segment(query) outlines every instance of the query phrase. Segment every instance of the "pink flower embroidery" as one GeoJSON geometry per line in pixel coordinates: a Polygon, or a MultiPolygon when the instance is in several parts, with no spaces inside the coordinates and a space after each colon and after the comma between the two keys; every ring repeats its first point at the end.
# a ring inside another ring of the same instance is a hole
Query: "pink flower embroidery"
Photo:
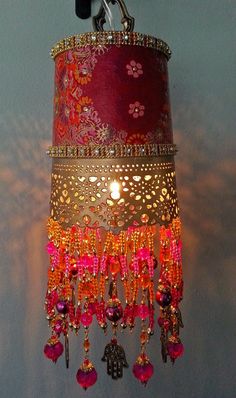
{"type": "Polygon", "coordinates": [[[137,63],[133,60],[130,62],[131,63],[126,65],[128,75],[135,77],[133,78],[138,78],[139,76],[143,74],[142,65],[139,63],[137,63]]]}
{"type": "Polygon", "coordinates": [[[140,104],[140,102],[136,101],[134,104],[130,104],[129,106],[130,110],[129,108],[129,114],[133,116],[133,118],[136,118],[144,116],[144,114],[145,106],[140,104]]]}

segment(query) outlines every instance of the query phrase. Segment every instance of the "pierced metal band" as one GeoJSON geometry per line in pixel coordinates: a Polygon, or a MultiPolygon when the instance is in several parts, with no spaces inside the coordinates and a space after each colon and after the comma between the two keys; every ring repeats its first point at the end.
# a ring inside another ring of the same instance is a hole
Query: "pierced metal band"
{"type": "Polygon", "coordinates": [[[67,50],[83,47],[87,45],[96,46],[114,45],[118,46],[123,45],[134,45],[151,48],[155,49],[163,53],[167,58],[169,60],[171,56],[171,51],[167,43],[160,39],[147,35],[135,32],[111,31],[106,31],[102,32],[92,32],[70,36],[66,38],[61,40],[55,44],[51,50],[50,54],[53,59],[59,54],[67,50]]]}
{"type": "Polygon", "coordinates": [[[115,161],[111,159],[104,160],[98,158],[95,163],[88,159],[67,159],[63,158],[53,159],[52,166],[51,216],[56,221],[60,222],[63,227],[77,226],[103,227],[107,230],[117,231],[134,226],[161,224],[168,224],[172,219],[177,217],[179,212],[176,187],[174,157],[163,157],[135,158],[120,158],[115,161]],[[115,180],[118,185],[118,196],[114,197],[112,193],[112,184],[115,180]]]}
{"type": "Polygon", "coordinates": [[[49,147],[47,153],[49,157],[56,158],[111,158],[136,157],[159,156],[172,156],[177,153],[177,149],[176,145],[172,144],[145,144],[141,145],[101,145],[83,146],[85,145],[75,146],[53,146],[49,147]]]}

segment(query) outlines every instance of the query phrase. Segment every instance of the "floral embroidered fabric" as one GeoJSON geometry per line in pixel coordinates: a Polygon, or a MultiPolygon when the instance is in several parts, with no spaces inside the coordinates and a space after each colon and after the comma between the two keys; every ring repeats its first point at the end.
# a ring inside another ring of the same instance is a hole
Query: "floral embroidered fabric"
{"type": "Polygon", "coordinates": [[[135,46],[88,46],[66,51],[56,57],[54,111],[54,145],[78,145],[147,144],[172,143],[172,136],[168,88],[167,61],[165,56],[157,50],[135,46]]]}

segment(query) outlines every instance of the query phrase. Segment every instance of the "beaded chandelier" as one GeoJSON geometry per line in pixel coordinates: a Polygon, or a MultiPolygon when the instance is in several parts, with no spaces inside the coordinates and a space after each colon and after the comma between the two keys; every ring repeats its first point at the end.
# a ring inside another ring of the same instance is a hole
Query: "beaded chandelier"
{"type": "Polygon", "coordinates": [[[133,32],[134,20],[128,13],[124,2],[120,0],[110,0],[113,4],[117,3],[123,15],[124,31],[102,31],[105,20],[105,10],[103,5],[94,20],[95,32],[72,36],[58,42],[53,48],[51,54],[55,62],[55,80],[53,144],[47,152],[52,159],[51,211],[47,226],[48,238],[47,251],[50,257],[45,308],[51,331],[51,336],[44,348],[45,356],[55,362],[64,352],[67,368],[69,364],[69,333],[76,333],[83,341],[84,357],[76,376],[79,383],[85,390],[97,381],[97,372],[90,358],[90,345],[89,333],[93,323],[97,323],[110,337],[101,356],[107,367],[107,373],[114,379],[121,378],[129,360],[123,347],[118,343],[121,328],[132,331],[135,326],[140,329],[140,341],[136,359],[132,368],[134,376],[144,384],[153,376],[154,368],[147,354],[148,343],[154,332],[155,320],[155,300],[159,307],[157,322],[160,328],[161,353],[164,363],[168,358],[173,362],[184,353],[178,330],[183,326],[179,306],[183,291],[179,210],[177,199],[174,157],[177,148],[173,143],[168,85],[167,65],[171,52],[166,43],[151,36],[133,32]]]}

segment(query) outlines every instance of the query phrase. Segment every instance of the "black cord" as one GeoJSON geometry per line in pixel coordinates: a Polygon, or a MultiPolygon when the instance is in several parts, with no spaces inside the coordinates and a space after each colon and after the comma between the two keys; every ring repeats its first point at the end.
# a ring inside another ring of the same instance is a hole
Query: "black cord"
{"type": "Polygon", "coordinates": [[[75,0],[75,12],[78,17],[82,19],[86,19],[90,17],[91,17],[91,1],[93,0],[75,0]]]}

